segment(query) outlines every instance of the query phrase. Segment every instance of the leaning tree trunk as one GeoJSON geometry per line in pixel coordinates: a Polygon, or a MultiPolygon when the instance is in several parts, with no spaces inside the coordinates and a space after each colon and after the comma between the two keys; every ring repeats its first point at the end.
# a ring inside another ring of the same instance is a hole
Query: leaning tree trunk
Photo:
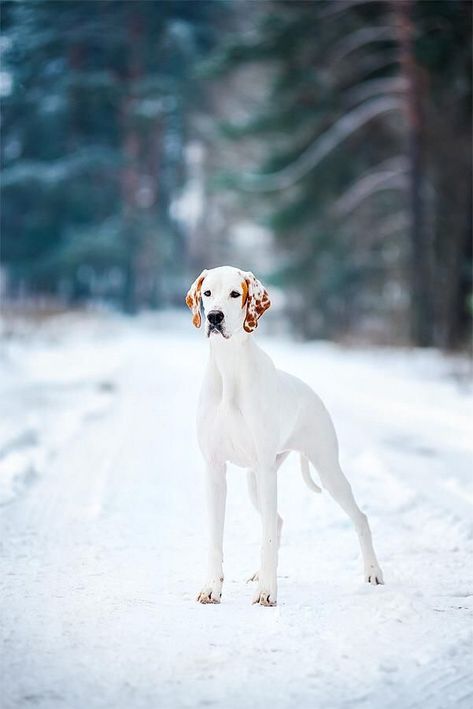
{"type": "Polygon", "coordinates": [[[405,112],[407,121],[409,173],[410,184],[409,191],[409,230],[410,252],[409,277],[411,305],[410,322],[411,337],[414,344],[425,347],[433,343],[433,324],[431,302],[430,271],[431,253],[431,242],[425,205],[425,173],[423,143],[424,127],[424,117],[422,101],[422,87],[419,78],[419,69],[415,61],[414,47],[413,0],[393,0],[392,4],[397,23],[400,52],[400,63],[401,71],[407,87],[405,94],[405,112]]]}

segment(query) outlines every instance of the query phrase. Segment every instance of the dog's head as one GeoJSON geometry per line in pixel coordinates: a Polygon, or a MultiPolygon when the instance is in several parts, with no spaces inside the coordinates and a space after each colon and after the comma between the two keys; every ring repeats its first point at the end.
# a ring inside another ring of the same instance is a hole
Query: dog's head
{"type": "Polygon", "coordinates": [[[203,271],[193,283],[187,294],[186,302],[193,315],[193,324],[197,327],[201,327],[201,305],[203,305],[207,337],[218,336],[227,339],[238,332],[245,331],[250,334],[257,326],[259,318],[271,304],[266,290],[251,272],[245,272],[237,268],[226,266],[203,271]]]}

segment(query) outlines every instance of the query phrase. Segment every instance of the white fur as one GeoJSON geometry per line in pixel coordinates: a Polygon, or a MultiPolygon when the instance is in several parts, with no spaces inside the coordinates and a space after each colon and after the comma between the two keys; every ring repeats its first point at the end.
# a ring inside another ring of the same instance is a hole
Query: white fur
{"type": "Polygon", "coordinates": [[[337,439],[330,416],[318,396],[301,380],[276,368],[269,356],[258,347],[253,336],[243,329],[246,312],[241,299],[230,297],[231,291],[242,292],[242,280],[251,275],[233,267],[225,266],[204,272],[200,291],[204,308],[204,326],[210,345],[210,356],[202,387],[198,410],[198,439],[206,464],[210,539],[207,581],[197,597],[201,603],[219,603],[221,597],[223,581],[223,538],[226,492],[226,462],[248,469],[248,485],[251,499],[261,516],[262,528],[261,567],[253,579],[259,582],[253,602],[263,605],[275,605],[277,600],[277,560],[282,521],[277,512],[277,470],[290,451],[300,452],[303,476],[309,486],[319,491],[309,474],[307,460],[317,469],[323,486],[349,515],[357,532],[363,557],[365,580],[373,584],[383,583],[382,573],[376,558],[367,519],[357,506],[350,486],[339,465],[337,439]],[[217,310],[224,313],[223,334],[209,331],[208,313],[217,310]]]}

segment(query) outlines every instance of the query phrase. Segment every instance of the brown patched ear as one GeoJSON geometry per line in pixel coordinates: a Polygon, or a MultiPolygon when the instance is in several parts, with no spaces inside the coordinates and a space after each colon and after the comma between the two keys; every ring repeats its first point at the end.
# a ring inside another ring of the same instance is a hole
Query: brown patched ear
{"type": "Polygon", "coordinates": [[[242,307],[246,304],[246,316],[243,326],[245,331],[249,333],[256,329],[259,319],[271,304],[267,291],[261,283],[250,271],[245,274],[245,279],[242,285],[242,307]]]}
{"type": "Polygon", "coordinates": [[[205,269],[192,284],[186,296],[186,303],[191,310],[193,317],[192,321],[195,327],[199,328],[201,325],[200,305],[201,301],[201,289],[202,283],[207,274],[207,270],[205,269]]]}

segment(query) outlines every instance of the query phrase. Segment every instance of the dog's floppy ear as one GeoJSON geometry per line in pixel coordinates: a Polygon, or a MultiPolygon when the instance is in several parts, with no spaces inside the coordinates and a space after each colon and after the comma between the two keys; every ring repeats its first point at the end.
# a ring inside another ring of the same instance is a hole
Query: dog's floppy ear
{"type": "Polygon", "coordinates": [[[191,310],[193,317],[192,321],[195,327],[199,328],[201,325],[200,302],[201,304],[201,289],[202,283],[208,273],[206,269],[202,271],[202,272],[192,284],[186,296],[186,303],[191,310]]]}
{"type": "Polygon", "coordinates": [[[243,326],[245,331],[251,333],[257,327],[259,319],[271,304],[268,293],[262,284],[251,272],[244,273],[245,279],[242,284],[242,307],[246,306],[246,314],[243,326]]]}

